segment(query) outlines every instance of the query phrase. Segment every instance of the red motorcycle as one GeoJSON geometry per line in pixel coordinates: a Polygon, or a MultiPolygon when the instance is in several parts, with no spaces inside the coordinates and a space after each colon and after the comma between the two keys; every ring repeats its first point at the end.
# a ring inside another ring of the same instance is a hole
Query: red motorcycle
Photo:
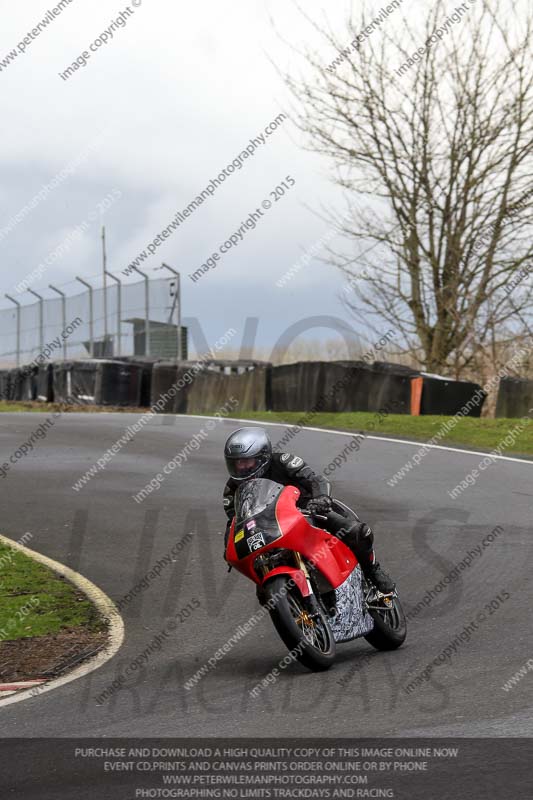
{"type": "MultiPolygon", "coordinates": [[[[325,670],[331,666],[335,658],[336,644],[363,637],[378,650],[394,650],[402,644],[406,636],[406,622],[397,592],[384,596],[365,580],[356,558],[350,549],[338,538],[311,523],[321,518],[297,507],[300,490],[293,486],[283,486],[267,479],[252,479],[240,486],[235,495],[235,514],[228,538],[225,556],[228,563],[257,584],[260,603],[268,609],[274,625],[284,643],[300,662],[311,670],[325,670]]],[[[354,521],[358,521],[357,514],[335,499],[333,509],[348,512],[354,521]]]]}

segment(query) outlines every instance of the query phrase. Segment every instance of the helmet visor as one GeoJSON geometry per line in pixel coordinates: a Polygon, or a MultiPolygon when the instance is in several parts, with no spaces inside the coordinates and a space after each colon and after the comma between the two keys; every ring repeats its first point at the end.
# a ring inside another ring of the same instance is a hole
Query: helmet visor
{"type": "Polygon", "coordinates": [[[260,469],[264,462],[264,458],[258,457],[241,457],[237,458],[226,458],[226,463],[229,474],[231,477],[237,480],[244,480],[252,476],[260,469]]]}

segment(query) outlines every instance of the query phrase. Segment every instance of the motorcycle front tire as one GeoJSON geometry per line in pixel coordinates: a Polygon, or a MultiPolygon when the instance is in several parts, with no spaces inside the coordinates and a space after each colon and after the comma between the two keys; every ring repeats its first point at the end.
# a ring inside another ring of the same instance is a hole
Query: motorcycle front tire
{"type": "Polygon", "coordinates": [[[307,668],[313,671],[323,671],[329,669],[335,660],[336,648],[334,637],[326,617],[322,610],[313,625],[305,624],[305,602],[297,587],[293,585],[289,576],[279,575],[266,582],[264,589],[264,596],[274,627],[294,658],[307,668]],[[300,624],[297,620],[299,607],[303,613],[300,624]],[[317,642],[313,644],[309,637],[313,638],[317,642]],[[304,631],[304,627],[307,631],[307,637],[304,631]]]}

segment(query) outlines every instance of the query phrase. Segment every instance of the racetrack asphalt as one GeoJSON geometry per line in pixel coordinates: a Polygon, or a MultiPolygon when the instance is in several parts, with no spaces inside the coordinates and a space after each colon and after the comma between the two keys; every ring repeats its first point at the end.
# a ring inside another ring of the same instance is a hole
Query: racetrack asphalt
{"type": "MultiPolygon", "coordinates": [[[[481,455],[435,449],[393,489],[386,482],[418,448],[415,444],[368,439],[330,476],[334,495],[351,506],[375,529],[377,557],[397,581],[404,608],[408,612],[498,525],[504,530],[408,624],[408,641],[397,652],[375,652],[364,639],[338,646],[336,665],[326,673],[311,673],[295,662],[281,671],[279,679],[253,699],[249,693],[287,654],[267,615],[233,646],[229,653],[190,691],[183,685],[258,609],[254,586],[234,571],[228,574],[222,557],[225,517],[220,499],[225,479],[222,442],[240,424],[230,420],[217,422],[197,451],[140,505],[132,497],[207,424],[205,419],[157,415],[78,493],[71,486],[137,418],[134,414],[63,414],[44,438],[0,480],[3,500],[1,532],[15,540],[31,531],[30,547],[82,573],[117,603],[159,562],[165,562],[160,575],[121,610],[127,632],[120,652],[99,670],[49,692],[0,709],[2,737],[189,736],[533,736],[533,673],[529,673],[508,693],[501,686],[531,657],[532,538],[533,463],[499,460],[482,473],[477,483],[454,500],[447,493],[480,462],[481,455]],[[476,617],[479,628],[417,688],[408,693],[404,688],[476,617]],[[174,628],[139,670],[130,667],[171,620],[174,628]],[[130,672],[125,686],[98,705],[97,697],[124,671],[130,672]],[[189,531],[193,536],[173,561],[164,558],[189,531]],[[197,609],[181,612],[194,598],[197,609]]],[[[353,435],[302,430],[288,447],[320,471],[353,439],[353,435]]],[[[30,436],[46,415],[5,413],[0,418],[2,462],[30,436]]],[[[269,428],[273,441],[283,435],[283,425],[269,428]]]]}

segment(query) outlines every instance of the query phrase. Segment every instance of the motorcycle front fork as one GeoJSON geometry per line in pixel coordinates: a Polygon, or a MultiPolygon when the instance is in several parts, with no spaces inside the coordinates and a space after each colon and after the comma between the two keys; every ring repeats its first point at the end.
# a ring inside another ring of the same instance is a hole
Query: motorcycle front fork
{"type": "MultiPolygon", "coordinates": [[[[306,579],[310,594],[302,598],[303,603],[312,618],[325,613],[327,614],[326,610],[322,608],[318,601],[313,587],[311,582],[309,573],[304,561],[299,553],[295,551],[293,554],[294,556],[295,566],[302,571],[306,579]]],[[[256,590],[257,597],[260,604],[264,605],[265,602],[262,589],[259,585],[256,590]]]]}
{"type": "Polygon", "coordinates": [[[309,612],[310,618],[316,618],[323,615],[327,617],[330,615],[317,595],[311,582],[309,573],[304,561],[299,553],[295,552],[294,554],[296,565],[305,575],[308,587],[311,593],[307,596],[303,598],[303,602],[309,612]]]}

